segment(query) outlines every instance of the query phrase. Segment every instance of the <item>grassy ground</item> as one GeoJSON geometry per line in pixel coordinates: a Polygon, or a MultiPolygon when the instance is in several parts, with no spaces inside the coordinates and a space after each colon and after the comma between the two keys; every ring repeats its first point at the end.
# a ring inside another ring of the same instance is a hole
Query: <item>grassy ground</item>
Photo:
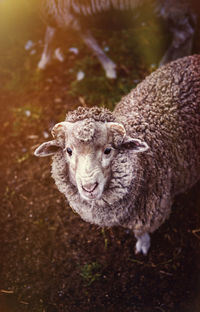
{"type": "MultiPolygon", "coordinates": [[[[103,48],[109,47],[108,53],[118,66],[118,78],[113,81],[105,78],[104,73],[96,59],[76,35],[70,33],[60,34],[55,47],[62,47],[65,57],[64,63],[55,62],[43,73],[36,70],[41,53],[44,27],[39,18],[33,2],[4,0],[0,2],[0,125],[0,192],[1,196],[0,219],[0,312],[75,312],[82,311],[157,312],[200,312],[200,306],[200,207],[199,184],[188,192],[178,197],[173,207],[171,217],[152,237],[152,247],[147,257],[135,256],[134,251],[135,240],[132,233],[120,228],[102,229],[84,222],[71,211],[62,195],[58,192],[50,176],[50,160],[34,158],[33,153],[36,146],[49,138],[52,125],[64,118],[67,111],[82,105],[92,106],[97,105],[113,108],[116,102],[156,67],[169,39],[159,20],[154,18],[145,19],[135,18],[134,25],[130,29],[106,30],[92,29],[103,48]],[[33,47],[28,51],[24,48],[28,40],[33,40],[33,47]],[[80,71],[84,72],[85,79],[78,81],[76,75],[80,71]],[[75,46],[79,51],[77,56],[68,50],[75,46]]],[[[200,52],[198,31],[194,46],[194,52],[200,52]]]]}

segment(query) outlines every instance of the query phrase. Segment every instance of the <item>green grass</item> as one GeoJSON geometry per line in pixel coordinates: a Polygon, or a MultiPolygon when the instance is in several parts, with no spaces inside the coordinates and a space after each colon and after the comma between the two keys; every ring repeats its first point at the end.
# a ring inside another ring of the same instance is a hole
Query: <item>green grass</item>
{"type": "Polygon", "coordinates": [[[80,275],[84,281],[89,286],[94,282],[100,278],[102,274],[101,273],[101,265],[97,262],[93,262],[88,264],[83,265],[80,269],[80,275]]]}
{"type": "MultiPolygon", "coordinates": [[[[91,51],[77,60],[72,71],[72,80],[69,92],[73,97],[83,97],[87,105],[94,105],[105,106],[112,109],[122,96],[126,94],[140,82],[147,75],[156,69],[164,52],[164,48],[163,31],[158,20],[153,19],[146,22],[145,24],[141,22],[133,28],[120,31],[109,31],[105,32],[98,30],[93,31],[95,37],[102,48],[109,47],[109,51],[105,53],[117,64],[118,72],[118,77],[114,80],[106,78],[103,70],[96,57],[92,55],[91,51]],[[78,71],[83,71],[85,75],[84,79],[79,81],[75,78],[78,71]]],[[[83,51],[87,48],[83,46],[83,51]]]]}

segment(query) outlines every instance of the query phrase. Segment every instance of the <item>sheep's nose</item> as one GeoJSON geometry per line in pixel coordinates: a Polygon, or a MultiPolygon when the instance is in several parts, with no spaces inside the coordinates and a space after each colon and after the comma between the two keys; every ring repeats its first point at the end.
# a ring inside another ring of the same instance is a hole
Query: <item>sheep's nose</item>
{"type": "Polygon", "coordinates": [[[91,193],[95,190],[98,185],[97,181],[96,183],[82,185],[83,190],[87,192],[91,193]]]}

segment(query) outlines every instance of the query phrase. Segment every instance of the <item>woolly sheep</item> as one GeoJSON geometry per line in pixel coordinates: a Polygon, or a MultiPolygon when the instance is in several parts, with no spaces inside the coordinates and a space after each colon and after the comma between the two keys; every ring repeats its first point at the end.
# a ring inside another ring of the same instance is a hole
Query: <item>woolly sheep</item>
{"type": "MultiPolygon", "coordinates": [[[[90,32],[87,26],[86,26],[91,16],[96,16],[103,12],[112,11],[112,15],[116,11],[122,11],[127,12],[145,4],[153,4],[154,14],[161,17],[165,20],[172,35],[171,43],[161,61],[161,65],[185,55],[189,55],[191,51],[194,32],[195,20],[195,14],[192,12],[191,7],[187,0],[128,0],[123,0],[119,1],[115,0],[108,0],[104,1],[94,0],[42,0],[42,6],[43,18],[48,25],[46,29],[43,52],[40,60],[38,64],[38,69],[45,69],[50,62],[51,62],[53,51],[52,43],[56,33],[59,28],[68,31],[72,29],[78,32],[85,43],[94,53],[103,67],[108,78],[116,78],[116,64],[106,55],[90,32]]],[[[62,62],[64,59],[59,49],[56,49],[55,57],[62,62]]]]}
{"type": "Polygon", "coordinates": [[[103,108],[86,108],[80,107],[76,110],[68,113],[65,121],[55,125],[52,131],[53,140],[42,144],[35,151],[36,156],[44,156],[53,155],[52,170],[52,175],[58,188],[66,197],[71,207],[85,220],[103,227],[121,226],[132,230],[137,238],[136,251],[147,255],[150,244],[150,238],[149,234],[156,230],[169,216],[172,204],[175,196],[191,187],[200,177],[200,54],[183,58],[163,66],[150,75],[118,103],[113,112],[103,108]]]}

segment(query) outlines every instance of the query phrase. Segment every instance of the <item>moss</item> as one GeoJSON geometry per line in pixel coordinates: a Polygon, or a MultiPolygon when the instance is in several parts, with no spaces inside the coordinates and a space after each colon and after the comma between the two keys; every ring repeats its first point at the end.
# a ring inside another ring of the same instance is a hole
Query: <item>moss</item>
{"type": "Polygon", "coordinates": [[[101,271],[100,273],[101,267],[101,265],[97,262],[91,262],[93,263],[86,264],[81,267],[81,270],[80,275],[87,284],[88,286],[90,285],[101,277],[101,271]]]}
{"type": "MultiPolygon", "coordinates": [[[[69,92],[73,97],[83,97],[87,105],[99,105],[112,109],[122,96],[126,94],[140,82],[146,75],[155,70],[158,66],[159,61],[164,53],[164,44],[163,42],[164,36],[163,32],[164,30],[159,19],[150,18],[145,21],[135,21],[134,28],[116,31],[107,31],[106,33],[101,30],[93,29],[93,33],[98,42],[103,49],[106,49],[106,54],[117,64],[118,78],[114,80],[106,78],[104,71],[101,66],[96,57],[91,55],[91,50],[87,55],[83,56],[81,50],[79,58],[75,61],[74,66],[71,72],[71,81],[69,92]],[[82,80],[77,80],[76,74],[80,71],[84,72],[85,76],[82,80]]],[[[86,49],[85,45],[83,49],[86,49]]]]}
{"type": "Polygon", "coordinates": [[[25,153],[24,155],[19,155],[21,156],[17,157],[17,163],[20,164],[29,159],[30,155],[29,153],[25,153]]]}
{"type": "Polygon", "coordinates": [[[41,119],[42,111],[42,107],[37,105],[33,102],[34,103],[30,102],[19,107],[12,108],[10,111],[13,116],[13,121],[12,128],[9,130],[12,132],[12,136],[16,137],[19,136],[25,132],[26,133],[29,128],[37,123],[39,124],[41,119]]]}
{"type": "Polygon", "coordinates": [[[137,68],[134,69],[136,70],[128,73],[123,72],[127,69],[125,65],[118,69],[123,73],[115,80],[106,78],[105,74],[103,70],[97,60],[87,56],[81,60],[76,63],[74,70],[73,77],[70,87],[69,94],[75,97],[82,97],[87,105],[90,106],[98,105],[101,106],[106,107],[112,110],[115,104],[119,101],[121,97],[129,92],[142,79],[141,71],[138,75],[137,68]],[[77,80],[75,74],[79,71],[84,72],[85,76],[82,80],[77,80]]]}

